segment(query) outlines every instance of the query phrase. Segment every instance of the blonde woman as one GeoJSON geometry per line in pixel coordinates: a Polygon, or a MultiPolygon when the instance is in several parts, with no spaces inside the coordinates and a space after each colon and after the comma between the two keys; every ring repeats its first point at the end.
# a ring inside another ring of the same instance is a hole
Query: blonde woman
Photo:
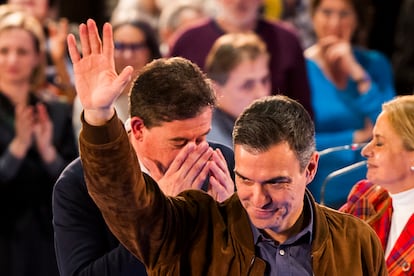
{"type": "Polygon", "coordinates": [[[72,128],[70,106],[53,100],[48,89],[49,85],[45,81],[45,44],[42,26],[34,17],[10,6],[0,6],[0,178],[0,215],[3,221],[3,226],[0,232],[0,274],[5,275],[58,275],[54,253],[51,208],[51,196],[54,183],[64,167],[77,156],[77,151],[72,128]]]}
{"type": "Polygon", "coordinates": [[[389,275],[414,275],[414,242],[413,238],[414,224],[414,102],[414,95],[398,97],[384,104],[373,130],[373,138],[365,147],[362,152],[368,163],[367,179],[356,184],[348,197],[348,201],[340,210],[356,215],[365,220],[374,228],[381,240],[384,250],[389,275]]]}

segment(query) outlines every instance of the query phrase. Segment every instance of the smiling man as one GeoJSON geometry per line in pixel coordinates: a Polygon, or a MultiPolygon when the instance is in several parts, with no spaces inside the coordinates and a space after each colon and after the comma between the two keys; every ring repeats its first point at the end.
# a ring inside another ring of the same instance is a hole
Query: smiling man
{"type": "Polygon", "coordinates": [[[136,155],[131,151],[127,135],[112,106],[114,100],[128,80],[132,72],[132,68],[127,67],[117,76],[111,62],[113,53],[110,24],[104,26],[102,44],[95,23],[90,19],[86,25],[81,23],[80,32],[83,56],[78,52],[74,35],[68,38],[69,48],[77,78],[76,83],[84,109],[83,130],[80,137],[80,149],[89,193],[101,211],[110,229],[126,248],[144,263],[149,275],[387,275],[381,244],[375,233],[367,224],[356,218],[316,204],[306,187],[312,180],[317,170],[318,155],[315,150],[314,127],[311,118],[302,105],[284,96],[270,96],[256,101],[245,110],[236,121],[233,133],[237,192],[221,204],[200,190],[188,190],[175,197],[168,197],[159,188],[156,182],[145,174],[141,173],[136,155]]]}

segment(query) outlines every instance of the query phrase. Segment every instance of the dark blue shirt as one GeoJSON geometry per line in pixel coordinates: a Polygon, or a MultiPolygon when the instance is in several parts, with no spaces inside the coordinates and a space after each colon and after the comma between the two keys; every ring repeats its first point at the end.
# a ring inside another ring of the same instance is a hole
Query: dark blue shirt
{"type": "Polygon", "coordinates": [[[305,195],[303,214],[305,220],[309,222],[307,226],[297,234],[291,237],[281,244],[279,244],[272,239],[263,235],[259,229],[251,225],[254,239],[257,256],[264,260],[266,263],[266,270],[265,275],[281,275],[285,276],[296,275],[300,276],[307,275],[313,275],[312,269],[311,252],[312,233],[313,225],[313,212],[310,201],[307,195],[305,195]]]}

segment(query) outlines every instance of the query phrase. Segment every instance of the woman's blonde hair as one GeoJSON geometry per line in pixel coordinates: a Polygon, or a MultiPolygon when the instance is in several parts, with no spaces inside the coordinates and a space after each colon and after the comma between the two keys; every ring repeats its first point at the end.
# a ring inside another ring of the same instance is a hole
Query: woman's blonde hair
{"type": "Polygon", "coordinates": [[[404,148],[409,151],[414,151],[414,95],[407,95],[403,96],[397,96],[392,100],[383,104],[382,108],[392,126],[396,132],[402,139],[404,148]]]}
{"type": "Polygon", "coordinates": [[[31,34],[33,38],[36,52],[38,53],[40,57],[38,66],[34,69],[32,74],[31,81],[31,87],[35,90],[44,84],[46,79],[45,71],[46,65],[46,55],[45,57],[46,47],[45,36],[43,28],[40,22],[36,18],[31,15],[27,13],[22,9],[13,5],[8,4],[0,5],[0,32],[5,30],[12,29],[16,28],[25,30],[31,34]]]}

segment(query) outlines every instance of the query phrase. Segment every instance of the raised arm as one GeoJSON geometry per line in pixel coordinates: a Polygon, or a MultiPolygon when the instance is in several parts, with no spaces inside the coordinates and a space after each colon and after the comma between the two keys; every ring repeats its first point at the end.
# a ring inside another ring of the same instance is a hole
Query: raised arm
{"type": "Polygon", "coordinates": [[[78,50],[76,40],[73,34],[69,34],[67,39],[69,54],[73,64],[75,79],[75,85],[82,105],[84,110],[84,118],[89,124],[97,126],[102,125],[110,119],[114,114],[113,104],[116,99],[121,93],[130,80],[133,69],[131,66],[126,66],[119,75],[116,73],[114,61],[114,49],[112,29],[110,23],[105,23],[103,27],[103,36],[101,41],[95,21],[89,18],[86,24],[80,24],[79,30],[81,54],[78,50]]]}

